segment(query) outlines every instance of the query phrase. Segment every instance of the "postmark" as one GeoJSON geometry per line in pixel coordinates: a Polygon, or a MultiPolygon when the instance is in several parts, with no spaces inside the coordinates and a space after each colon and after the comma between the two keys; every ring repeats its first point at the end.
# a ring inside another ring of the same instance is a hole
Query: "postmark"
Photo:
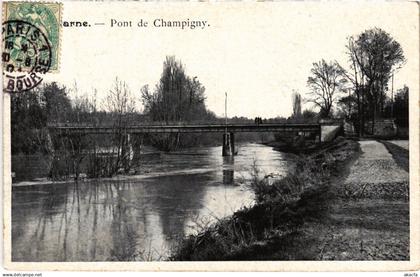
{"type": "Polygon", "coordinates": [[[60,63],[61,26],[62,4],[58,3],[32,2],[10,1],[12,2],[4,2],[3,5],[4,20],[6,21],[19,20],[35,25],[46,37],[51,47],[51,62],[49,72],[58,72],[60,63]]]}
{"type": "Polygon", "coordinates": [[[10,20],[3,23],[2,28],[2,41],[3,45],[2,54],[4,91],[12,93],[15,92],[22,92],[36,87],[43,80],[43,75],[49,71],[52,61],[52,49],[47,37],[41,30],[31,23],[19,20],[10,20]]]}

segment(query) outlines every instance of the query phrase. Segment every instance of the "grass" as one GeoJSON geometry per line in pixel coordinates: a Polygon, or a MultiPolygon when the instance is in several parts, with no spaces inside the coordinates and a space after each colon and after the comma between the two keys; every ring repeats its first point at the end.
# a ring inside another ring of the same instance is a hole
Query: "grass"
{"type": "Polygon", "coordinates": [[[196,234],[182,240],[169,259],[179,261],[244,260],[268,260],[273,259],[282,260],[309,259],[314,257],[306,255],[305,245],[300,245],[296,239],[301,236],[305,225],[309,222],[315,222],[324,217],[329,209],[331,199],[335,198],[330,181],[339,175],[345,165],[358,150],[357,143],[340,138],[333,142],[323,145],[315,151],[299,158],[295,171],[288,176],[271,184],[267,178],[258,178],[258,169],[254,165],[250,187],[255,193],[256,204],[249,208],[244,208],[236,212],[230,217],[218,220],[218,222],[196,234]]]}
{"type": "Polygon", "coordinates": [[[387,149],[390,152],[397,164],[399,166],[403,169],[409,172],[409,151],[395,144],[385,141],[381,141],[381,142],[387,149]]]}

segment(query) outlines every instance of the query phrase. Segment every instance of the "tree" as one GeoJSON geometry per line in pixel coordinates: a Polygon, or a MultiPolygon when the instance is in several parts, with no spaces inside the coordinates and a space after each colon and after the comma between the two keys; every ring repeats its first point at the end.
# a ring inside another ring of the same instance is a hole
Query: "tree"
{"type": "Polygon", "coordinates": [[[349,94],[346,96],[344,96],[338,100],[338,116],[343,117],[347,119],[351,119],[354,115],[357,110],[356,104],[357,100],[354,94],[349,94]]]}
{"type": "Polygon", "coordinates": [[[347,47],[350,60],[350,65],[351,71],[346,74],[347,79],[351,81],[357,101],[359,124],[359,134],[363,135],[366,116],[372,120],[372,132],[374,131],[375,119],[383,113],[385,99],[386,99],[385,91],[389,80],[393,71],[401,66],[405,61],[402,48],[399,43],[392,38],[388,33],[381,29],[377,28],[373,28],[365,31],[357,36],[349,38],[347,47]]]}
{"type": "Polygon", "coordinates": [[[305,109],[302,114],[302,116],[305,121],[305,122],[314,121],[317,119],[318,114],[315,112],[311,110],[305,109]]]}
{"type": "Polygon", "coordinates": [[[96,124],[98,120],[97,115],[98,112],[96,99],[97,97],[97,91],[95,88],[92,93],[88,94],[84,94],[80,95],[78,89],[76,81],[72,90],[74,97],[72,100],[72,115],[71,122],[84,123],[92,123],[96,124]]]}
{"type": "Polygon", "coordinates": [[[164,62],[162,75],[159,82],[152,93],[148,85],[144,86],[141,91],[145,112],[150,116],[152,120],[167,123],[171,122],[188,121],[199,119],[206,115],[207,111],[205,105],[205,87],[199,82],[197,77],[192,78],[186,75],[184,66],[181,62],[176,60],[174,56],[168,56],[164,62]]]}
{"type": "MultiPolygon", "coordinates": [[[[73,173],[76,180],[78,179],[80,171],[80,166],[85,156],[84,151],[83,151],[89,143],[86,137],[80,134],[75,134],[71,135],[65,134],[55,134],[52,138],[52,147],[50,155],[52,156],[52,162],[50,168],[50,177],[54,179],[60,179],[73,173]]],[[[76,117],[69,96],[69,90],[64,86],[59,86],[57,83],[53,82],[44,85],[41,90],[41,102],[44,107],[48,123],[67,123],[75,120],[76,117]]]]}
{"type": "Polygon", "coordinates": [[[57,134],[51,135],[47,127],[48,123],[61,122],[67,122],[73,118],[73,111],[66,87],[54,83],[47,83],[40,87],[24,92],[12,95],[11,105],[12,121],[12,153],[37,154],[47,155],[51,156],[50,175],[53,179],[64,177],[74,172],[76,178],[78,177],[80,164],[84,156],[83,149],[86,145],[86,140],[80,135],[65,135],[57,134]]]}
{"type": "MultiPolygon", "coordinates": [[[[152,121],[161,122],[168,124],[172,122],[189,122],[203,120],[214,119],[214,114],[207,111],[205,104],[205,87],[199,81],[197,77],[190,78],[185,72],[185,68],[181,61],[176,60],[174,56],[168,56],[163,64],[163,71],[159,82],[152,92],[148,85],[144,86],[141,90],[141,95],[143,102],[145,113],[149,116],[152,121]]],[[[190,135],[181,139],[181,134],[168,134],[170,135],[149,136],[157,147],[167,151],[179,147],[182,141],[185,142],[194,137],[190,135]]]]}
{"type": "Polygon", "coordinates": [[[302,114],[301,109],[301,95],[295,91],[292,95],[293,111],[292,118],[297,118],[301,117],[302,114]]]}
{"type": "Polygon", "coordinates": [[[11,145],[12,155],[21,153],[26,154],[43,153],[47,152],[41,130],[45,129],[47,122],[47,114],[44,108],[41,104],[41,95],[39,87],[25,92],[11,94],[11,139],[13,142],[11,145]]]}
{"type": "Polygon", "coordinates": [[[409,125],[409,89],[405,84],[403,88],[398,90],[395,96],[395,100],[393,106],[393,116],[395,117],[397,125],[403,127],[408,127],[409,125]]]}
{"type": "Polygon", "coordinates": [[[64,86],[60,86],[55,82],[44,84],[44,86],[41,89],[41,103],[44,107],[46,112],[48,122],[65,122],[69,120],[72,109],[70,98],[68,96],[68,89],[64,86]]]}
{"type": "Polygon", "coordinates": [[[312,76],[308,77],[307,84],[311,91],[308,95],[309,95],[308,101],[313,103],[321,109],[320,113],[321,117],[329,117],[330,115],[333,104],[336,100],[336,94],[343,90],[346,80],[343,76],[343,70],[337,62],[333,62],[327,63],[324,59],[316,63],[313,63],[313,67],[311,70],[311,75],[312,76]]]}
{"type": "Polygon", "coordinates": [[[113,87],[109,91],[108,95],[103,103],[104,109],[113,115],[116,119],[114,125],[120,128],[126,127],[129,122],[132,115],[135,111],[135,100],[128,86],[125,82],[120,80],[116,77],[113,87]]]}
{"type": "Polygon", "coordinates": [[[47,124],[53,122],[66,122],[70,117],[72,110],[71,103],[65,86],[60,86],[54,82],[48,83],[34,89],[16,94],[12,94],[11,101],[11,132],[13,142],[12,149],[12,154],[23,153],[28,154],[43,153],[47,153],[52,149],[49,149],[47,124]]]}
{"type": "Polygon", "coordinates": [[[127,132],[127,127],[134,122],[135,100],[131,93],[131,92],[126,83],[116,78],[112,89],[110,90],[108,95],[103,103],[105,110],[109,112],[113,118],[113,136],[112,143],[116,157],[115,162],[114,159],[110,167],[108,175],[112,175],[116,173],[122,168],[127,173],[130,169],[131,151],[130,146],[129,135],[127,132]]]}

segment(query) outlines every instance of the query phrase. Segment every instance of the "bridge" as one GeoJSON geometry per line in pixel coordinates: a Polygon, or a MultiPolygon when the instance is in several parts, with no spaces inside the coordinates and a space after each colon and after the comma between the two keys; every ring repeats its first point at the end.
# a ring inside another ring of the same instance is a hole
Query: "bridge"
{"type": "MultiPolygon", "coordinates": [[[[268,124],[192,124],[170,125],[132,125],[123,127],[124,131],[130,134],[165,133],[214,133],[237,132],[320,132],[321,124],[308,124],[270,123],[268,124]]],[[[116,132],[117,128],[113,126],[100,126],[71,124],[64,124],[52,124],[47,127],[52,131],[58,131],[70,134],[111,134],[116,132]]]]}
{"type": "Polygon", "coordinates": [[[322,127],[321,124],[306,124],[284,123],[243,124],[184,124],[162,125],[133,125],[125,126],[122,128],[117,128],[114,126],[101,126],[61,123],[54,124],[50,124],[48,127],[51,133],[58,133],[61,135],[68,135],[79,134],[83,135],[96,134],[112,134],[122,130],[128,137],[129,141],[129,134],[157,134],[180,133],[223,133],[223,145],[222,156],[235,155],[234,138],[234,133],[241,132],[293,132],[314,133],[321,138],[322,127]]]}

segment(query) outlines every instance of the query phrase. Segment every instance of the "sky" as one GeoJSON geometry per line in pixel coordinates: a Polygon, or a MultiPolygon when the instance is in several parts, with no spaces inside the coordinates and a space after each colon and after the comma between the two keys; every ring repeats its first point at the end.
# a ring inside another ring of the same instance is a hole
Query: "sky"
{"type": "MultiPolygon", "coordinates": [[[[347,37],[359,34],[368,28],[379,27],[392,35],[402,46],[407,62],[395,76],[394,88],[399,89],[406,83],[411,89],[418,89],[418,7],[415,3],[330,2],[202,3],[64,2],[62,21],[87,21],[93,26],[84,28],[64,28],[62,33],[60,67],[59,73],[49,73],[45,81],[56,81],[72,89],[77,82],[78,95],[91,95],[96,88],[98,104],[106,97],[116,77],[126,82],[137,100],[138,110],[141,111],[140,88],[144,85],[155,86],[162,72],[163,62],[167,55],[173,55],[183,63],[189,76],[196,76],[206,88],[206,107],[220,116],[224,116],[224,94],[228,92],[228,116],[264,117],[289,116],[292,111],[292,93],[297,90],[304,98],[309,91],[306,84],[313,63],[322,59],[335,60],[348,69],[348,59],[345,48],[347,37]],[[151,22],[160,18],[167,20],[207,20],[209,25],[203,29],[140,28],[135,25],[142,19],[151,22]],[[119,28],[109,26],[112,19],[119,21],[132,21],[132,27],[119,28]],[[94,23],[105,23],[105,25],[94,25],[94,23]]],[[[305,108],[311,108],[312,104],[304,104],[305,108]]],[[[73,90],[70,97],[76,97],[73,90]]]]}

